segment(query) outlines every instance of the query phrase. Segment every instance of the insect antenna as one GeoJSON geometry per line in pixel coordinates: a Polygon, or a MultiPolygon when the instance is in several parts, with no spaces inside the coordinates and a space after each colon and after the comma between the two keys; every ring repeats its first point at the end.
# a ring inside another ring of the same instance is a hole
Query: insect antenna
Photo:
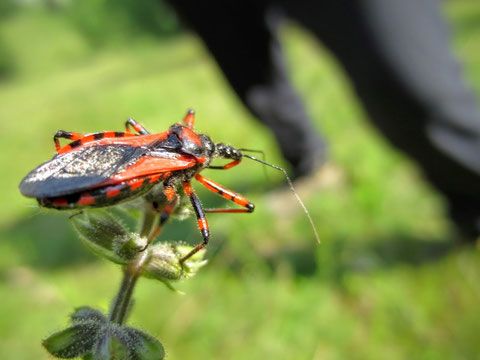
{"type": "MultiPolygon", "coordinates": [[[[239,151],[243,152],[247,151],[246,152],[258,153],[262,154],[262,160],[265,161],[266,161],[266,159],[265,152],[261,150],[251,149],[240,148],[239,151]]],[[[263,167],[263,172],[265,176],[266,179],[269,180],[268,174],[265,167],[264,169],[263,167]]]]}
{"type": "Polygon", "coordinates": [[[284,174],[289,186],[290,190],[291,190],[303,209],[306,214],[314,232],[315,237],[318,243],[320,243],[320,239],[312,218],[309,212],[298,194],[294,188],[293,184],[285,169],[284,169],[280,167],[269,163],[263,160],[259,159],[247,154],[243,154],[243,156],[271,167],[280,171],[284,174]]]}

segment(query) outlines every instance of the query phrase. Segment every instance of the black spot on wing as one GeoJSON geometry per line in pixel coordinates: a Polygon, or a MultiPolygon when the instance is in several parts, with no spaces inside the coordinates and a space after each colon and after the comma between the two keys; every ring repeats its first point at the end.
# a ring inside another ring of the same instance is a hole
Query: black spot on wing
{"type": "Polygon", "coordinates": [[[20,183],[19,188],[22,194],[29,197],[39,198],[54,197],[71,194],[93,187],[106,180],[115,174],[120,172],[130,165],[135,163],[146,150],[126,145],[106,145],[104,146],[92,146],[84,147],[62,154],[54,156],[54,158],[31,171],[20,183]]]}

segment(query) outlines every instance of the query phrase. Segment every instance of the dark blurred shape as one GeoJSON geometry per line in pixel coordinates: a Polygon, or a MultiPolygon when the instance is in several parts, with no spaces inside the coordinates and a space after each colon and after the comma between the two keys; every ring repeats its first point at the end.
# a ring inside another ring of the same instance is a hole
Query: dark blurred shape
{"type": "Polygon", "coordinates": [[[458,64],[450,51],[446,28],[440,13],[438,0],[324,0],[320,1],[298,0],[269,1],[239,0],[214,0],[207,3],[193,0],[171,0],[170,3],[187,23],[199,34],[218,63],[233,88],[249,110],[273,131],[285,157],[290,163],[296,176],[308,175],[324,161],[325,144],[315,131],[300,99],[289,81],[280,44],[277,37],[278,27],[284,17],[294,19],[315,35],[337,58],[350,78],[371,120],[393,145],[413,158],[421,167],[425,176],[448,200],[450,215],[466,239],[473,240],[480,235],[480,112],[470,90],[464,85],[458,64]]]}

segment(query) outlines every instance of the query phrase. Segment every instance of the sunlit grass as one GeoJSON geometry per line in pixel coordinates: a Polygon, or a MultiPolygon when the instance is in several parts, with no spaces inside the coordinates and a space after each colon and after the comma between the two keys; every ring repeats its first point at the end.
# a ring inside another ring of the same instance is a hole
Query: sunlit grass
{"type": "MultiPolygon", "coordinates": [[[[307,220],[289,192],[274,189],[283,181],[281,175],[269,170],[267,180],[260,166],[245,160],[240,167],[224,172],[208,171],[208,176],[246,195],[258,205],[254,214],[209,216],[213,239],[209,248],[211,262],[196,278],[178,286],[187,293],[183,297],[150,280],[140,281],[132,321],[160,338],[172,359],[336,359],[475,358],[480,350],[477,339],[480,328],[478,301],[480,296],[478,251],[451,249],[453,239],[441,200],[422,180],[416,166],[395,151],[370,126],[344,75],[325,51],[303,30],[290,26],[281,33],[295,84],[302,94],[316,125],[330,139],[332,163],[337,174],[333,181],[318,189],[298,187],[319,229],[323,245],[317,246],[307,220]]],[[[0,25],[0,34],[16,60],[17,72],[14,78],[0,84],[0,127],[1,203],[0,282],[0,354],[7,359],[49,359],[39,340],[65,325],[68,313],[76,306],[89,305],[105,310],[121,276],[117,268],[96,260],[82,248],[65,215],[36,209],[34,201],[20,197],[16,185],[30,169],[54,155],[52,136],[57,129],[85,132],[122,129],[126,117],[134,117],[152,131],[161,131],[180,119],[190,106],[197,110],[196,128],[210,135],[215,141],[265,150],[269,161],[283,165],[271,134],[251,117],[234,96],[207,53],[195,37],[186,33],[162,42],[147,40],[99,49],[92,47],[65,18],[38,11],[18,14],[0,25]]],[[[466,0],[447,3],[448,14],[452,18],[456,52],[465,64],[469,81],[480,94],[480,26],[475,25],[480,6],[466,0]]],[[[197,242],[199,238],[193,219],[182,223],[174,222],[165,230],[165,238],[197,242]]],[[[198,189],[204,204],[221,204],[214,194],[198,189]]]]}

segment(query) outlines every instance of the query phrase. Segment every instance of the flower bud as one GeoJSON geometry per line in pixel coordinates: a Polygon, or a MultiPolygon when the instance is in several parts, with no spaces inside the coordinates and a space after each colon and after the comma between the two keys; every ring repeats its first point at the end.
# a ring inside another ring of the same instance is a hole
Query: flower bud
{"type": "Polygon", "coordinates": [[[125,236],[118,236],[114,238],[113,243],[113,248],[115,255],[122,259],[126,261],[132,260],[139,252],[144,250],[148,244],[148,240],[146,237],[142,237],[136,233],[130,233],[125,236]]]}
{"type": "Polygon", "coordinates": [[[141,237],[137,234],[129,232],[125,225],[109,213],[103,210],[96,210],[94,211],[86,211],[71,218],[74,226],[79,233],[86,246],[95,254],[106,258],[118,264],[125,264],[146,247],[147,243],[147,239],[141,237]]]}
{"type": "Polygon", "coordinates": [[[156,279],[161,281],[171,288],[170,281],[174,281],[190,277],[196,274],[199,269],[207,263],[203,258],[205,250],[200,251],[183,263],[183,267],[180,263],[180,259],[191,251],[193,247],[182,245],[178,245],[167,243],[158,243],[149,250],[149,258],[145,264],[143,276],[156,279]]]}

